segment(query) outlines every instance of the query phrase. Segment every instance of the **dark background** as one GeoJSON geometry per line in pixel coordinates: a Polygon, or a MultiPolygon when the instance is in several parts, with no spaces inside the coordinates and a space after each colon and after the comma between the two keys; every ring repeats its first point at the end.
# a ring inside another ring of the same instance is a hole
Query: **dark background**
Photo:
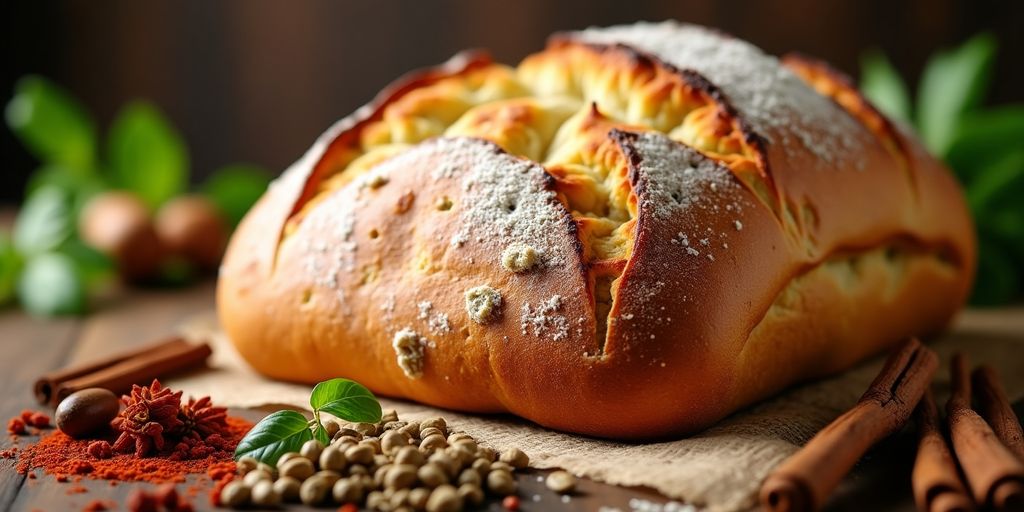
{"type": "MultiPolygon", "coordinates": [[[[796,50],[823,58],[855,76],[860,53],[869,47],[881,47],[913,85],[927,56],[936,49],[953,45],[984,29],[996,33],[1000,46],[992,103],[1024,101],[1024,1],[887,0],[839,1],[808,0],[712,1],[577,1],[529,0],[272,2],[259,0],[121,1],[81,0],[58,2],[28,1],[3,2],[2,102],[7,103],[18,76],[38,72],[65,86],[95,114],[104,132],[122,104],[131,98],[147,98],[157,103],[183,133],[191,150],[193,179],[199,179],[220,165],[241,161],[261,164],[276,174],[298,157],[327,126],[369,99],[382,86],[406,70],[439,62],[465,47],[489,48],[498,60],[512,63],[539,49],[550,32],[596,25],[671,18],[718,27],[776,54],[796,50]]],[[[35,163],[5,127],[1,129],[0,202],[16,202],[35,163]]]]}

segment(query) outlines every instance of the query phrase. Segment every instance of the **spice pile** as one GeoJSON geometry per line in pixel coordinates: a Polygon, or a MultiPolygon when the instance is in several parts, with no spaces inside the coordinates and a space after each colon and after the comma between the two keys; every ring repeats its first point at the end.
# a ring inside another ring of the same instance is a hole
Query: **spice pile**
{"type": "MultiPolygon", "coordinates": [[[[313,506],[334,504],[353,512],[360,508],[385,511],[403,511],[454,512],[482,504],[487,494],[505,498],[504,505],[511,510],[517,508],[515,471],[529,466],[529,457],[517,448],[500,453],[480,444],[468,434],[450,431],[444,418],[434,418],[421,421],[399,421],[396,411],[387,411],[378,423],[355,423],[343,425],[328,420],[323,426],[331,440],[327,446],[315,439],[307,440],[298,452],[285,453],[272,465],[262,463],[251,457],[242,457],[237,461],[238,477],[222,481],[211,497],[215,505],[236,508],[246,506],[275,507],[284,502],[299,502],[313,506]]],[[[565,472],[549,483],[563,493],[572,493],[576,479],[565,472]]]]}
{"type": "MultiPolygon", "coordinates": [[[[120,398],[124,407],[109,424],[87,436],[74,437],[61,430],[45,433],[37,443],[21,449],[18,453],[17,472],[33,475],[33,469],[40,469],[62,481],[77,480],[83,477],[119,481],[183,482],[187,474],[208,472],[218,467],[222,475],[227,464],[233,469],[233,452],[238,442],[252,426],[250,422],[227,416],[225,408],[214,407],[208,398],[183,402],[181,392],[173,392],[155,380],[149,387],[133,386],[131,394],[120,398]]],[[[62,416],[58,415],[58,425],[78,424],[95,418],[62,416]]],[[[70,409],[86,416],[92,412],[88,406],[70,409]]],[[[8,426],[12,433],[19,427],[13,418],[8,426]]],[[[36,426],[42,423],[42,418],[34,417],[38,421],[26,422],[36,426]]],[[[80,399],[73,394],[66,401],[80,399]]]]}

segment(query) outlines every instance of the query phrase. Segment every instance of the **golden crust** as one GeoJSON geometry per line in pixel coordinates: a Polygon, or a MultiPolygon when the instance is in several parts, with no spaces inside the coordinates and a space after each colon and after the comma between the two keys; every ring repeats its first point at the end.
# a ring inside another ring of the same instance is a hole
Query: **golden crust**
{"type": "Polygon", "coordinates": [[[779,75],[753,92],[688,47],[723,37],[671,24],[629,27],[560,37],[513,69],[466,57],[403,82],[331,130],[268,191],[235,232],[222,268],[217,296],[221,322],[240,352],[255,369],[274,378],[308,382],[339,376],[357,379],[379,393],[461,410],[514,413],[552,428],[606,437],[641,438],[696,431],[791,384],[842,370],[908,336],[940,331],[966,298],[975,261],[971,224],[959,189],[950,174],[912,139],[883,118],[835,73],[806,60],[788,60],[796,75],[733,40],[721,39],[722,46],[779,75]],[[769,115],[795,105],[806,109],[784,123],[774,123],[769,115]],[[530,255],[524,268],[501,263],[508,251],[530,255]],[[779,101],[752,95],[778,90],[779,101]]]}

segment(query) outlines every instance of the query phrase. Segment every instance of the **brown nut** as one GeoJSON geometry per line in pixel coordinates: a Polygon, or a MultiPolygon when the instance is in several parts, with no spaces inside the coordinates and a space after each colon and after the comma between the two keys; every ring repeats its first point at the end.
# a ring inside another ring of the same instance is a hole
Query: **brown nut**
{"type": "Polygon", "coordinates": [[[519,469],[526,468],[529,464],[529,457],[521,450],[517,448],[512,448],[503,452],[502,452],[499,460],[508,464],[514,468],[519,469]]]}
{"type": "Polygon", "coordinates": [[[139,197],[131,193],[122,191],[99,193],[88,201],[79,215],[79,234],[84,242],[112,259],[117,267],[121,276],[132,282],[144,281],[154,276],[162,264],[164,252],[147,207],[139,197]]]}
{"type": "Polygon", "coordinates": [[[321,453],[319,459],[319,467],[323,470],[340,471],[344,469],[347,462],[343,451],[336,446],[331,445],[325,448],[321,453]]]}
{"type": "Polygon", "coordinates": [[[327,494],[333,486],[325,479],[317,477],[315,478],[311,477],[304,481],[300,487],[300,499],[303,504],[310,505],[318,505],[322,503],[326,500],[327,494]]]}
{"type": "Polygon", "coordinates": [[[302,457],[298,452],[287,452],[279,457],[276,464],[278,468],[284,466],[287,462],[289,460],[296,457],[302,457]]]}
{"type": "Polygon", "coordinates": [[[229,483],[221,490],[220,499],[222,506],[234,508],[239,508],[247,504],[250,500],[251,492],[250,487],[237,480],[229,483]]]}
{"type": "Polygon", "coordinates": [[[393,409],[383,410],[381,418],[380,423],[384,424],[392,422],[398,421],[398,415],[397,411],[393,409]]]}
{"type": "Polygon", "coordinates": [[[487,488],[493,493],[500,496],[507,496],[515,493],[517,485],[511,473],[503,470],[492,470],[487,477],[487,488]]]}
{"type": "Polygon", "coordinates": [[[332,494],[335,501],[341,504],[352,503],[358,504],[363,499],[363,489],[361,484],[349,479],[343,479],[336,482],[332,490],[332,494]]]}
{"type": "Polygon", "coordinates": [[[304,457],[312,461],[318,461],[321,454],[324,448],[323,444],[319,441],[315,439],[312,439],[305,442],[300,449],[299,453],[304,457]]]}
{"type": "Polygon", "coordinates": [[[274,491],[275,490],[284,502],[298,502],[300,498],[300,492],[301,482],[293,477],[283,476],[273,482],[274,491]]]}
{"type": "Polygon", "coordinates": [[[386,432],[381,439],[380,444],[383,453],[390,454],[398,449],[409,445],[409,437],[405,434],[396,430],[392,430],[386,432]]]}
{"type": "Polygon", "coordinates": [[[414,421],[408,423],[404,426],[398,429],[399,431],[404,433],[410,436],[410,438],[415,439],[419,438],[420,434],[420,424],[414,421]]]}
{"type": "Polygon", "coordinates": [[[426,508],[427,512],[457,512],[461,510],[463,505],[462,500],[455,487],[448,485],[442,485],[432,491],[427,501],[426,508]]]}
{"type": "Polygon", "coordinates": [[[461,484],[457,492],[464,503],[473,506],[478,506],[482,504],[484,500],[484,494],[482,490],[478,485],[468,484],[461,484]]]}
{"type": "Polygon", "coordinates": [[[438,417],[428,419],[420,421],[421,429],[425,428],[429,428],[431,427],[436,428],[444,435],[447,431],[447,425],[445,419],[438,417]]]}
{"type": "Polygon", "coordinates": [[[447,442],[443,436],[439,435],[430,435],[422,440],[420,444],[420,450],[427,451],[444,448],[447,446],[447,442]]]}
{"type": "Polygon", "coordinates": [[[488,447],[478,446],[476,454],[477,458],[484,459],[489,462],[493,462],[497,459],[497,454],[494,449],[488,447]]]}
{"type": "Polygon", "coordinates": [[[339,472],[335,471],[327,470],[321,470],[314,474],[311,478],[318,478],[323,480],[327,483],[329,487],[333,487],[334,484],[342,478],[342,476],[339,472]]]}
{"type": "Polygon", "coordinates": [[[304,481],[314,474],[315,468],[310,460],[301,456],[289,459],[283,466],[279,466],[279,474],[283,477],[290,477],[300,481],[304,481]]]}
{"type": "Polygon", "coordinates": [[[367,466],[373,463],[375,453],[373,447],[365,444],[360,444],[348,449],[345,453],[346,459],[351,463],[367,466]]]}
{"type": "Polygon", "coordinates": [[[198,195],[186,195],[169,200],[158,211],[155,218],[155,228],[160,241],[168,251],[183,258],[202,269],[211,270],[217,268],[223,255],[228,236],[228,227],[220,211],[210,200],[198,195]]]}
{"type": "Polygon", "coordinates": [[[364,436],[373,436],[377,434],[377,425],[370,423],[357,423],[350,426],[351,429],[354,430],[364,436]]]}
{"type": "Polygon", "coordinates": [[[55,414],[56,425],[63,432],[73,438],[80,439],[105,429],[109,428],[110,423],[117,415],[120,409],[120,402],[117,396],[109,390],[101,388],[88,388],[72,393],[64,398],[57,407],[55,414]]]}
{"type": "Polygon", "coordinates": [[[429,463],[418,469],[417,474],[420,481],[425,487],[434,488],[449,482],[449,479],[446,470],[437,464],[429,463]]]}
{"type": "Polygon", "coordinates": [[[572,474],[565,471],[558,470],[560,471],[555,471],[548,475],[545,482],[547,487],[554,492],[562,494],[571,493],[575,488],[577,481],[576,477],[572,474]]]}
{"type": "Polygon", "coordinates": [[[262,469],[256,469],[247,473],[243,478],[244,483],[251,488],[257,483],[261,481],[273,481],[273,475],[262,469]]]}
{"type": "Polygon", "coordinates": [[[254,470],[259,463],[256,459],[250,456],[242,456],[236,463],[236,470],[238,474],[243,476],[250,471],[254,470]]]}
{"type": "Polygon", "coordinates": [[[355,441],[358,441],[362,439],[362,434],[355,430],[351,428],[346,427],[342,427],[333,437],[334,440],[339,440],[343,438],[350,438],[355,441]]]}
{"type": "Polygon", "coordinates": [[[421,427],[419,432],[419,436],[421,440],[433,435],[442,436],[440,437],[444,438],[444,433],[440,430],[435,427],[421,427]]]}
{"type": "Polygon", "coordinates": [[[410,487],[416,482],[418,470],[416,466],[404,464],[398,464],[389,468],[385,476],[384,481],[385,487],[395,489],[404,489],[410,487]]]}
{"type": "Polygon", "coordinates": [[[357,444],[362,445],[369,446],[372,450],[374,454],[382,454],[383,452],[380,441],[379,439],[372,437],[366,437],[357,444]]]}
{"type": "Polygon", "coordinates": [[[425,456],[413,446],[404,446],[395,452],[394,462],[397,464],[409,464],[419,467],[425,462],[425,456]]]}
{"type": "Polygon", "coordinates": [[[474,461],[471,466],[473,470],[477,471],[480,476],[484,477],[490,472],[491,468],[491,462],[486,459],[480,458],[474,461]]]}
{"type": "Polygon", "coordinates": [[[415,510],[424,510],[427,502],[431,493],[430,489],[421,487],[417,487],[410,491],[408,497],[408,504],[415,510]]]}
{"type": "Polygon", "coordinates": [[[329,419],[324,422],[324,427],[328,437],[333,439],[336,434],[340,431],[341,427],[339,423],[334,420],[329,419]]]}
{"type": "Polygon", "coordinates": [[[282,502],[281,497],[274,488],[274,483],[269,480],[262,480],[252,487],[251,492],[251,503],[262,508],[270,508],[277,507],[282,502]]]}
{"type": "Polygon", "coordinates": [[[481,475],[475,470],[471,468],[467,468],[462,471],[457,479],[457,483],[461,485],[467,484],[471,484],[479,487],[482,481],[481,475]]]}

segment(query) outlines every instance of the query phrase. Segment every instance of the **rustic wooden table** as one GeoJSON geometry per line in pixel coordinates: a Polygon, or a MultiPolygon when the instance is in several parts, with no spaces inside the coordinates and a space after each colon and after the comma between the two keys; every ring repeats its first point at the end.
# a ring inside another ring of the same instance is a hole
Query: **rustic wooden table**
{"type": "MultiPolygon", "coordinates": [[[[142,342],[154,340],[174,331],[175,327],[189,317],[212,309],[214,301],[213,283],[204,283],[189,288],[176,290],[148,290],[125,292],[96,305],[94,313],[84,318],[38,319],[9,308],[0,314],[0,418],[10,418],[26,408],[36,407],[30,385],[42,373],[68,364],[97,357],[142,342]]],[[[841,486],[829,504],[829,510],[913,510],[908,481],[914,452],[912,436],[904,433],[887,440],[870,452],[841,486]]],[[[112,487],[105,481],[85,480],[81,483],[88,492],[71,492],[72,484],[56,482],[52,477],[41,475],[31,480],[14,471],[15,460],[0,458],[0,510],[51,511],[80,510],[93,499],[111,500],[122,504],[132,489],[152,484],[122,484],[112,487]]],[[[657,503],[670,501],[650,489],[619,487],[583,480],[577,494],[566,500],[545,489],[537,479],[541,471],[519,475],[522,510],[595,511],[603,507],[617,508],[625,512],[638,508],[636,499],[657,503]]],[[[191,499],[197,510],[212,509],[204,491],[191,499]]],[[[259,410],[232,411],[255,421],[268,411],[259,410]]],[[[195,476],[189,486],[209,490],[208,478],[195,476]]],[[[5,435],[0,449],[12,447],[12,441],[5,435]]],[[[487,509],[501,511],[500,503],[488,503],[487,509]]],[[[34,440],[24,436],[17,441],[23,445],[34,440]]],[[[304,510],[296,506],[289,509],[304,510]]]]}

